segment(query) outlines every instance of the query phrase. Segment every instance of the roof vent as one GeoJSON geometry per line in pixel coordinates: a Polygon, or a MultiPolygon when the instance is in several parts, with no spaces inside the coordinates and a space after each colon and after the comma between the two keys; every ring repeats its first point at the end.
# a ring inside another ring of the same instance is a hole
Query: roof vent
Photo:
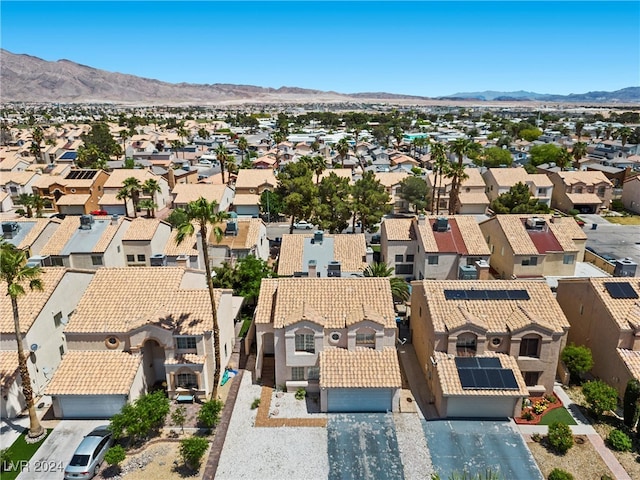
{"type": "Polygon", "coordinates": [[[435,222],[434,225],[434,231],[439,232],[447,232],[449,229],[448,219],[444,217],[438,217],[435,222]]]}
{"type": "Polygon", "coordinates": [[[341,277],[341,263],[338,261],[332,261],[328,264],[327,277],[341,277]]]}
{"type": "Polygon", "coordinates": [[[165,254],[153,254],[150,258],[150,266],[166,266],[167,264],[167,258],[165,254]]]}
{"type": "Polygon", "coordinates": [[[227,222],[225,230],[225,235],[236,236],[238,235],[238,226],[235,220],[229,219],[227,222]]]}
{"type": "Polygon", "coordinates": [[[2,222],[2,231],[3,235],[7,236],[7,234],[11,235],[17,232],[20,228],[18,222],[2,222]]]}
{"type": "Polygon", "coordinates": [[[81,215],[80,218],[80,229],[88,230],[92,228],[92,224],[94,223],[94,219],[92,215],[81,215]]]}
{"type": "Polygon", "coordinates": [[[322,244],[323,240],[323,232],[322,230],[318,230],[314,232],[313,243],[316,244],[322,244]]]}

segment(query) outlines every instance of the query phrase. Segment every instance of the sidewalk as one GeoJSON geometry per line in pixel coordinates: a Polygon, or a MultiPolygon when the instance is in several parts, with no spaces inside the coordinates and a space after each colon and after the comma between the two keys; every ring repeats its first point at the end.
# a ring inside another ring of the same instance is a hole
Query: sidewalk
{"type": "Polygon", "coordinates": [[[401,363],[401,367],[405,373],[411,391],[419,407],[417,412],[420,418],[426,418],[427,420],[440,418],[434,405],[429,402],[431,395],[428,389],[424,375],[419,365],[413,345],[409,344],[405,344],[398,347],[398,355],[401,363]]]}

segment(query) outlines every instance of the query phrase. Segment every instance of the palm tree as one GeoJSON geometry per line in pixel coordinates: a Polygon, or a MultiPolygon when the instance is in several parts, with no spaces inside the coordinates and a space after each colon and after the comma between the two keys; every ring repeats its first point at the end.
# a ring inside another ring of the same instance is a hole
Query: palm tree
{"type": "Polygon", "coordinates": [[[571,165],[573,158],[572,154],[568,151],[566,147],[563,147],[556,161],[557,165],[562,169],[560,170],[564,170],[570,165],[571,165]]]}
{"type": "Polygon", "coordinates": [[[153,199],[143,199],[138,204],[139,208],[147,210],[147,217],[155,218],[155,210],[158,206],[154,201],[153,199]]]}
{"type": "Polygon", "coordinates": [[[197,133],[200,138],[205,140],[209,138],[209,133],[206,128],[202,127],[198,130],[198,132],[197,133]]]}
{"type": "MultiPolygon", "coordinates": [[[[184,146],[185,144],[185,138],[188,137],[189,133],[185,128],[184,125],[180,125],[177,130],[177,133],[180,138],[181,142],[181,145],[184,146]]],[[[183,149],[183,161],[185,157],[185,153],[183,149]]]]}
{"type": "Polygon", "coordinates": [[[32,131],[32,143],[29,149],[30,154],[36,158],[36,163],[43,163],[42,160],[41,149],[41,145],[44,139],[44,133],[41,127],[37,126],[32,131]]]}
{"type": "Polygon", "coordinates": [[[463,161],[464,157],[472,153],[475,149],[473,141],[465,138],[460,138],[455,140],[454,140],[451,146],[451,150],[458,158],[458,163],[453,167],[451,169],[449,178],[452,178],[452,183],[449,204],[449,215],[455,214],[458,208],[460,187],[463,180],[469,178],[464,172],[464,168],[463,161]],[[463,179],[462,176],[466,177],[463,179]]]}
{"type": "Polygon", "coordinates": [[[584,127],[584,122],[580,121],[577,121],[575,124],[575,131],[578,138],[578,142],[580,142],[581,138],[581,134],[584,127]]]}
{"type": "MultiPolygon", "coordinates": [[[[229,155],[226,148],[223,143],[220,143],[215,151],[217,160],[220,164],[222,179],[222,183],[225,183],[224,177],[225,169],[225,163],[229,160],[229,155]]],[[[230,174],[229,177],[230,180],[230,174]]]]}
{"type": "Polygon", "coordinates": [[[119,136],[122,142],[123,161],[124,160],[126,160],[126,141],[129,135],[128,134],[128,129],[124,129],[119,132],[119,136]]]}
{"type": "Polygon", "coordinates": [[[228,217],[228,213],[217,211],[218,204],[214,201],[209,202],[201,196],[199,199],[187,204],[184,210],[186,220],[177,227],[176,244],[180,245],[184,239],[193,236],[197,224],[200,234],[200,240],[203,253],[207,283],[212,309],[215,368],[212,395],[212,399],[217,399],[217,392],[220,380],[221,359],[220,354],[220,336],[215,297],[211,273],[207,241],[208,235],[208,226],[212,225],[212,232],[218,244],[224,234],[218,225],[228,217]]]}
{"type": "Polygon", "coordinates": [[[349,151],[349,145],[346,138],[344,138],[344,137],[340,139],[336,145],[336,150],[341,158],[341,165],[343,169],[344,167],[344,161],[349,151]]]}
{"type": "Polygon", "coordinates": [[[33,217],[33,194],[21,193],[16,200],[16,204],[23,205],[26,209],[26,217],[29,218],[33,217]]]}
{"type": "Polygon", "coordinates": [[[134,217],[137,217],[137,210],[139,201],[140,193],[142,186],[140,182],[137,178],[133,177],[127,177],[123,182],[123,187],[128,191],[128,195],[132,200],[134,208],[134,217]]]}
{"type": "Polygon", "coordinates": [[[246,138],[247,137],[241,136],[238,140],[238,148],[242,153],[242,160],[244,161],[248,148],[248,142],[246,138]]]}
{"type": "Polygon", "coordinates": [[[572,151],[572,155],[575,161],[577,161],[584,157],[587,153],[587,144],[583,142],[577,142],[573,147],[572,151]]]}
{"type": "Polygon", "coordinates": [[[156,198],[156,193],[161,193],[161,188],[159,182],[152,178],[148,178],[142,185],[142,191],[146,194],[151,195],[151,199],[155,204],[156,198]]]}
{"type": "Polygon", "coordinates": [[[316,155],[312,157],[307,155],[300,157],[300,161],[306,163],[310,170],[316,174],[316,184],[320,183],[319,182],[319,177],[326,168],[326,163],[324,158],[320,155],[316,155]]]}
{"type": "Polygon", "coordinates": [[[389,266],[385,263],[378,263],[376,262],[366,267],[363,271],[363,275],[366,277],[390,277],[391,290],[394,300],[401,301],[407,301],[409,298],[409,291],[408,284],[401,278],[392,276],[394,273],[394,268],[389,266]]]}
{"type": "Polygon", "coordinates": [[[37,194],[33,194],[32,196],[31,205],[34,210],[35,210],[36,216],[37,217],[42,217],[42,210],[43,210],[45,206],[45,202],[43,198],[39,195],[37,194]]]}
{"type": "Polygon", "coordinates": [[[623,151],[628,140],[629,136],[631,136],[633,132],[631,128],[626,126],[618,129],[616,133],[621,142],[622,147],[623,151]]]}
{"type": "Polygon", "coordinates": [[[18,354],[18,363],[22,384],[22,389],[29,415],[30,422],[29,426],[28,437],[32,439],[37,439],[46,433],[39,421],[35,409],[32,386],[27,364],[27,357],[24,351],[24,340],[20,325],[20,321],[17,298],[25,294],[23,283],[27,284],[30,290],[43,290],[43,284],[40,278],[41,271],[40,267],[34,266],[30,267],[26,266],[27,255],[26,251],[18,249],[10,243],[3,241],[0,245],[0,279],[7,284],[7,291],[6,295],[10,297],[13,315],[15,336],[18,354]]]}
{"type": "Polygon", "coordinates": [[[129,217],[128,216],[128,201],[126,201],[130,198],[130,194],[129,190],[123,187],[117,192],[116,197],[117,200],[122,200],[124,201],[125,211],[125,216],[129,217]]]}
{"type": "Polygon", "coordinates": [[[433,145],[431,152],[431,157],[433,161],[434,183],[432,191],[432,196],[430,210],[434,212],[434,205],[436,194],[436,189],[438,192],[438,207],[439,209],[440,192],[439,187],[436,188],[439,179],[441,184],[441,178],[448,163],[449,163],[446,154],[446,148],[444,144],[438,142],[433,145]]]}

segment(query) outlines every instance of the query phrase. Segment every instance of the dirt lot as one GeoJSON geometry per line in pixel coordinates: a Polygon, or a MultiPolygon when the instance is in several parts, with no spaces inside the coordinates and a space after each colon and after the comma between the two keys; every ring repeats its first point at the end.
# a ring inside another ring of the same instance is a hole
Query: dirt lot
{"type": "Polygon", "coordinates": [[[575,479],[599,479],[603,475],[608,475],[613,478],[612,474],[587,438],[584,436],[577,436],[585,442],[581,444],[577,443],[564,455],[558,455],[548,450],[545,446],[540,443],[528,441],[527,444],[544,476],[546,479],[553,468],[561,468],[567,471],[573,475],[575,479]]]}

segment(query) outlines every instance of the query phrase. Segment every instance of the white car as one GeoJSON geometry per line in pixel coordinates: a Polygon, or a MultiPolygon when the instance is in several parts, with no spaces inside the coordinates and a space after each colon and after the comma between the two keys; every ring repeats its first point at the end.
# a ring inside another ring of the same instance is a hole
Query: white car
{"type": "Polygon", "coordinates": [[[304,220],[301,220],[301,221],[294,223],[294,229],[307,229],[307,230],[315,228],[314,227],[314,225],[304,220]]]}
{"type": "Polygon", "coordinates": [[[212,165],[212,164],[211,160],[201,158],[198,162],[199,165],[204,165],[208,166],[212,165]]]}

